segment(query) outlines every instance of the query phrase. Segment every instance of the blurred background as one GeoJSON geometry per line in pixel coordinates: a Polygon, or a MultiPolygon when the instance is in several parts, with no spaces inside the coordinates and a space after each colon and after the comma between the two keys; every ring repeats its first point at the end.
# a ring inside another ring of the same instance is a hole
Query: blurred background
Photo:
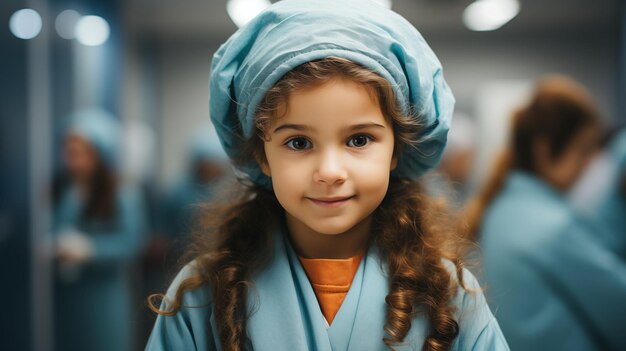
{"type": "MultiPolygon", "coordinates": [[[[164,290],[193,217],[193,204],[210,199],[215,189],[233,176],[210,126],[208,115],[208,80],[212,55],[227,38],[268,2],[212,0],[48,0],[3,0],[0,4],[0,252],[1,301],[6,305],[0,314],[1,348],[7,350],[65,350],[82,349],[64,339],[79,334],[89,342],[109,350],[142,349],[154,319],[144,303],[147,294],[164,290]],[[101,206],[97,200],[107,188],[108,202],[101,206]],[[79,209],[81,201],[91,204],[93,211],[79,209]],[[109,345],[103,335],[117,335],[109,345]]],[[[511,112],[530,97],[537,79],[552,72],[567,75],[585,86],[594,98],[607,129],[626,123],[626,4],[619,0],[395,0],[385,3],[417,26],[442,61],[446,78],[458,101],[450,149],[461,153],[441,165],[454,190],[445,196],[460,207],[479,189],[507,137],[511,112]]]]}

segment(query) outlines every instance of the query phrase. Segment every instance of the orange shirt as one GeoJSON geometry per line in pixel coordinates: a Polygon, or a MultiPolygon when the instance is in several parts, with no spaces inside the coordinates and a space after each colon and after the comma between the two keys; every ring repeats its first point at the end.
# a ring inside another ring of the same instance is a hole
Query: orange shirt
{"type": "Polygon", "coordinates": [[[310,259],[299,256],[298,257],[310,281],[323,314],[330,326],[347,293],[361,261],[363,254],[357,256],[345,259],[310,259]]]}

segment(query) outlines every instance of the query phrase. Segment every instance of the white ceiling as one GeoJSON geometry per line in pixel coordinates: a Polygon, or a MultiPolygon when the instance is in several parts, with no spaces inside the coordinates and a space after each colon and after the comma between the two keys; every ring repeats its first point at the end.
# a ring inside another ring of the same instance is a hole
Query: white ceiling
{"type": "MultiPolygon", "coordinates": [[[[143,36],[157,36],[167,38],[193,38],[198,37],[221,40],[234,32],[236,28],[226,13],[225,0],[127,0],[123,2],[126,30],[134,35],[143,36]]],[[[529,35],[553,32],[608,31],[618,31],[620,0],[522,0],[520,15],[498,32],[529,35]]],[[[472,1],[469,0],[394,0],[393,9],[404,16],[423,32],[433,35],[469,35],[469,31],[465,29],[461,21],[463,9],[472,1]]]]}

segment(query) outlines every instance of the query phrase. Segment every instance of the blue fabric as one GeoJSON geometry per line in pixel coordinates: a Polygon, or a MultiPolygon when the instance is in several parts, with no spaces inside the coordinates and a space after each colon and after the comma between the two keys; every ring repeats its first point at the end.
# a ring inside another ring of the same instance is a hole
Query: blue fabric
{"type": "Polygon", "coordinates": [[[145,219],[141,199],[138,193],[129,188],[117,191],[114,218],[108,221],[96,220],[80,220],[83,204],[74,188],[65,192],[57,208],[55,209],[53,235],[58,235],[67,230],[79,231],[93,243],[94,255],[90,261],[76,268],[72,279],[68,279],[58,267],[55,276],[55,317],[56,349],[70,351],[77,350],[118,350],[122,351],[131,349],[134,312],[138,309],[133,307],[129,265],[138,254],[141,248],[145,219]]]}
{"type": "Polygon", "coordinates": [[[616,134],[605,150],[590,165],[575,187],[569,195],[572,202],[577,209],[591,220],[596,221],[602,230],[596,234],[606,246],[626,260],[626,194],[622,190],[623,183],[626,178],[626,128],[616,134]]]}
{"type": "Polygon", "coordinates": [[[613,139],[609,147],[611,154],[614,159],[621,174],[625,174],[623,173],[626,172],[626,128],[623,128],[613,139]]]}
{"type": "Polygon", "coordinates": [[[592,217],[598,221],[605,229],[607,237],[607,244],[622,257],[626,259],[626,194],[623,193],[622,185],[626,176],[626,129],[615,136],[608,148],[608,153],[609,159],[614,165],[608,181],[608,186],[604,188],[605,192],[600,192],[595,195],[598,197],[597,204],[592,210],[592,217]]]}
{"type": "MultiPolygon", "coordinates": [[[[218,183],[204,184],[199,183],[190,174],[177,182],[166,195],[159,212],[158,224],[161,230],[167,235],[169,239],[176,241],[176,251],[181,250],[187,238],[190,238],[193,226],[193,221],[196,216],[201,213],[201,205],[209,203],[214,200],[216,189],[218,183]]],[[[177,252],[175,256],[179,256],[177,252]]]]}
{"type": "MultiPolygon", "coordinates": [[[[241,154],[241,138],[250,138],[254,132],[254,114],[257,106],[267,91],[285,74],[303,63],[332,56],[344,58],[371,69],[381,75],[393,86],[399,103],[405,114],[417,117],[423,127],[417,148],[407,148],[401,155],[394,176],[415,178],[438,163],[445,145],[447,133],[450,126],[455,100],[444,79],[440,62],[418,31],[401,16],[372,1],[362,0],[284,0],[274,4],[234,34],[214,55],[211,67],[210,90],[210,115],[225,150],[232,159],[241,154]]],[[[254,183],[269,186],[270,179],[262,174],[257,164],[253,163],[240,168],[254,183]]]]}
{"type": "Polygon", "coordinates": [[[485,215],[481,235],[483,254],[483,268],[488,298],[512,350],[587,350],[620,350],[626,343],[626,335],[622,327],[626,324],[626,263],[604,246],[597,236],[598,230],[592,222],[587,222],[573,209],[564,196],[538,178],[527,173],[513,172],[506,181],[503,190],[494,200],[485,215]]]}
{"type": "Polygon", "coordinates": [[[93,108],[91,109],[81,110],[74,113],[69,116],[69,125],[66,133],[71,133],[83,137],[87,141],[94,146],[102,160],[109,168],[114,169],[119,165],[119,149],[121,141],[120,132],[121,134],[121,128],[116,118],[105,111],[100,109],[93,108]]]}
{"type": "MultiPolygon", "coordinates": [[[[249,310],[254,311],[248,322],[247,329],[252,344],[248,349],[286,351],[313,350],[325,351],[338,350],[387,350],[383,343],[386,308],[385,297],[388,292],[387,277],[376,248],[370,248],[360,265],[347,294],[330,328],[325,320],[305,272],[283,231],[277,231],[274,242],[274,256],[269,265],[253,278],[253,286],[248,297],[249,310]]],[[[183,294],[183,307],[173,316],[159,316],[146,347],[149,351],[172,350],[221,350],[215,317],[212,312],[210,289],[205,286],[183,294]]],[[[454,303],[457,308],[456,315],[460,328],[460,332],[451,350],[509,350],[496,321],[489,309],[475,279],[469,272],[465,271],[464,281],[467,287],[476,291],[469,292],[459,287],[454,303]]],[[[424,314],[419,314],[412,322],[412,326],[403,344],[398,346],[397,351],[422,349],[429,324],[424,314]]],[[[196,273],[193,262],[182,270],[169,288],[166,299],[160,308],[167,308],[167,300],[172,298],[181,282],[196,273]]],[[[455,271],[450,264],[450,272],[455,271]]]]}
{"type": "Polygon", "coordinates": [[[211,162],[226,168],[228,158],[221,147],[214,129],[202,128],[194,134],[188,148],[188,159],[189,163],[182,174],[165,194],[157,221],[160,228],[171,239],[176,241],[176,246],[173,250],[177,252],[174,256],[178,256],[178,252],[182,250],[187,238],[191,236],[192,222],[200,209],[199,205],[206,204],[214,200],[214,195],[219,185],[219,178],[208,180],[198,179],[197,168],[201,162],[211,162]]]}

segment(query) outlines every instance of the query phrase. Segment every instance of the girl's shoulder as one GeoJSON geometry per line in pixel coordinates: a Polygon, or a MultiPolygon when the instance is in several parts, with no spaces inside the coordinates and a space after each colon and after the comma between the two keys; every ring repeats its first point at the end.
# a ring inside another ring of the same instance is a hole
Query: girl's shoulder
{"type": "Polygon", "coordinates": [[[459,326],[459,334],[455,342],[454,350],[480,349],[499,350],[509,350],[507,344],[496,319],[488,305],[478,281],[472,273],[466,268],[462,268],[462,285],[457,273],[456,266],[450,261],[444,260],[444,264],[450,273],[453,283],[456,287],[455,295],[453,298],[453,304],[455,308],[455,318],[459,326]]]}
{"type": "Polygon", "coordinates": [[[463,317],[469,313],[474,313],[478,320],[473,319],[473,323],[485,324],[493,317],[484,297],[482,289],[478,281],[471,271],[466,268],[462,268],[462,279],[459,279],[457,268],[450,260],[442,259],[444,265],[450,274],[451,284],[457,288],[453,299],[453,303],[457,310],[457,317],[463,317]]]}
{"type": "Polygon", "coordinates": [[[193,260],[182,267],[170,285],[163,299],[162,308],[171,308],[173,300],[174,302],[178,293],[182,296],[182,300],[181,309],[196,306],[200,306],[210,308],[211,304],[210,289],[206,283],[196,287],[184,288],[189,283],[186,283],[196,279],[200,279],[201,275],[199,265],[197,260],[193,260]],[[180,290],[182,286],[184,290],[180,290]]]}
{"type": "Polygon", "coordinates": [[[449,270],[454,283],[456,286],[456,292],[453,299],[455,307],[457,308],[457,315],[460,325],[468,320],[472,320],[472,324],[483,326],[487,324],[494,318],[487,304],[481,287],[474,275],[466,268],[462,268],[462,285],[457,273],[456,268],[451,264],[449,270]]]}
{"type": "Polygon", "coordinates": [[[163,313],[158,316],[147,344],[145,350],[157,351],[174,350],[217,350],[218,346],[215,343],[216,330],[211,327],[212,313],[210,289],[205,285],[187,289],[183,288],[191,281],[201,276],[196,261],[192,261],[181,269],[171,284],[161,302],[160,309],[163,313]],[[180,305],[175,304],[178,294],[180,305]]]}

